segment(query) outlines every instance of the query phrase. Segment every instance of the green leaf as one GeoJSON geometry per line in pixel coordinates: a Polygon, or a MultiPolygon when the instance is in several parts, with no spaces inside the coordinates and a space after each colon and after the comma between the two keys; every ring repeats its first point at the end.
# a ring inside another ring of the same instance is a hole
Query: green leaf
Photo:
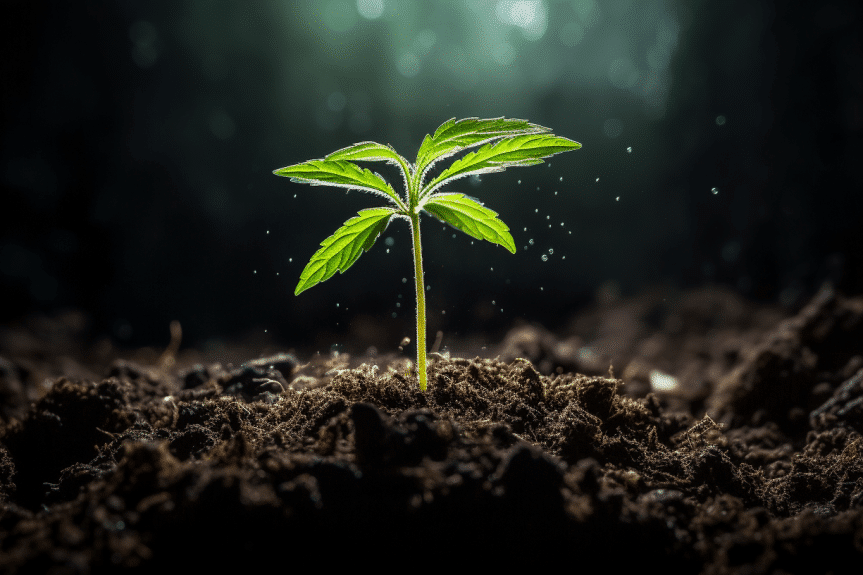
{"type": "Polygon", "coordinates": [[[459,193],[446,193],[433,196],[422,204],[422,208],[444,222],[477,239],[486,240],[504,247],[512,253],[516,251],[515,243],[506,224],[497,218],[497,213],[485,207],[473,199],[459,193]]]}
{"type": "Polygon", "coordinates": [[[408,162],[396,152],[391,146],[369,141],[357,143],[334,152],[326,156],[325,160],[379,161],[386,161],[400,166],[403,161],[406,165],[408,162]]]}
{"type": "Polygon", "coordinates": [[[295,296],[309,288],[330,278],[338,271],[342,273],[356,261],[363,252],[370,249],[381,232],[386,228],[395,210],[388,208],[371,208],[360,210],[357,216],[350,219],[332,235],[321,242],[321,247],[313,256],[300,275],[300,280],[295,290],[295,296]]]}
{"type": "Polygon", "coordinates": [[[272,172],[277,175],[291,178],[295,182],[316,185],[326,185],[370,192],[383,195],[389,198],[402,208],[403,204],[391,185],[384,180],[381,176],[346,160],[338,160],[322,159],[320,160],[312,160],[278,169],[272,172]]]}
{"type": "Polygon", "coordinates": [[[542,163],[544,158],[563,152],[580,148],[581,144],[570,139],[549,134],[527,134],[502,139],[484,146],[478,150],[469,153],[457,160],[424,188],[419,197],[427,196],[444,184],[456,179],[472,175],[502,171],[509,167],[529,166],[542,163]]]}
{"type": "Polygon", "coordinates": [[[525,134],[535,134],[549,132],[548,128],[531,123],[525,120],[501,118],[481,119],[474,117],[456,121],[453,117],[438,128],[433,136],[426,136],[417,154],[416,169],[420,173],[424,172],[436,162],[460,151],[468,148],[490,142],[503,137],[525,134]]]}

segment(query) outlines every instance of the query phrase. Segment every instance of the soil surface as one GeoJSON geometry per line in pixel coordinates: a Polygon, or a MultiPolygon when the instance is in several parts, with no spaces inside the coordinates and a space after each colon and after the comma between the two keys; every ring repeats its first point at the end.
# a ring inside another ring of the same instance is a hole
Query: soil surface
{"type": "Polygon", "coordinates": [[[753,304],[717,287],[682,294],[659,290],[624,300],[608,291],[557,335],[529,323],[514,327],[499,346],[474,355],[432,354],[427,393],[421,393],[406,355],[352,357],[345,354],[301,358],[289,350],[226,349],[220,360],[179,347],[179,331],[168,350],[121,354],[109,342],[81,342],[82,317],[74,313],[0,329],[0,571],[24,573],[175,572],[181,566],[197,572],[371,565],[408,571],[433,566],[471,570],[526,563],[541,571],[562,567],[616,572],[659,568],[670,573],[861,573],[863,548],[863,297],[845,297],[825,287],[797,314],[753,304]]]}

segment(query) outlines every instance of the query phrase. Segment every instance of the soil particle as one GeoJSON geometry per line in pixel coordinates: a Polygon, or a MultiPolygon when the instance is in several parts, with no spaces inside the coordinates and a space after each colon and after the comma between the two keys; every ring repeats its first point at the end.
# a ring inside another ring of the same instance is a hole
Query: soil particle
{"type": "Polygon", "coordinates": [[[200,570],[255,569],[298,560],[330,565],[409,560],[416,564],[452,567],[459,553],[470,552],[489,566],[560,559],[617,570],[660,564],[673,573],[857,573],[863,554],[863,349],[863,298],[843,297],[826,288],[794,317],[748,303],[725,291],[707,289],[666,298],[652,292],[629,300],[604,300],[575,319],[559,337],[538,326],[518,325],[505,339],[496,358],[430,356],[428,392],[422,393],[405,357],[315,356],[305,364],[288,351],[247,358],[239,367],[201,359],[199,354],[140,361],[76,341],[77,315],[2,329],[0,342],[0,569],[4,572],[156,572],[175,568],[179,559],[200,570]]]}

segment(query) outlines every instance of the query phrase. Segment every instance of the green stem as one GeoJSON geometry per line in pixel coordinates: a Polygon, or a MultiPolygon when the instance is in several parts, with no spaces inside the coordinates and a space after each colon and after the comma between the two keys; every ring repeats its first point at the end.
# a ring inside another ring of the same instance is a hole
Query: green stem
{"type": "Polygon", "coordinates": [[[424,280],[422,262],[419,213],[417,209],[412,209],[410,215],[411,229],[413,241],[413,250],[415,270],[415,275],[417,310],[417,336],[416,340],[417,350],[417,368],[420,390],[426,392],[427,384],[426,361],[426,319],[424,289],[424,280]]]}

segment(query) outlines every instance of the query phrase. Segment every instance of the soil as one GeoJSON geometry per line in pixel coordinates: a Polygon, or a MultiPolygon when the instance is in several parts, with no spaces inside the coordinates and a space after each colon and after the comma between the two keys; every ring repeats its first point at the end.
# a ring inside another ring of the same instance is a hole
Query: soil
{"type": "Polygon", "coordinates": [[[420,392],[408,356],[315,355],[302,360],[290,350],[251,350],[241,345],[221,351],[221,360],[179,347],[178,337],[165,352],[119,353],[109,342],[83,343],[81,314],[38,319],[4,328],[0,336],[0,568],[4,572],[47,573],[155,572],[183,567],[206,571],[374,565],[407,570],[431,566],[472,569],[529,564],[535,569],[661,569],[674,573],[861,573],[863,539],[863,297],[845,297],[826,286],[797,314],[750,302],[717,287],[675,294],[661,289],[623,300],[609,290],[558,334],[528,323],[514,327],[498,347],[471,356],[469,343],[430,357],[428,392],[420,392]]]}

